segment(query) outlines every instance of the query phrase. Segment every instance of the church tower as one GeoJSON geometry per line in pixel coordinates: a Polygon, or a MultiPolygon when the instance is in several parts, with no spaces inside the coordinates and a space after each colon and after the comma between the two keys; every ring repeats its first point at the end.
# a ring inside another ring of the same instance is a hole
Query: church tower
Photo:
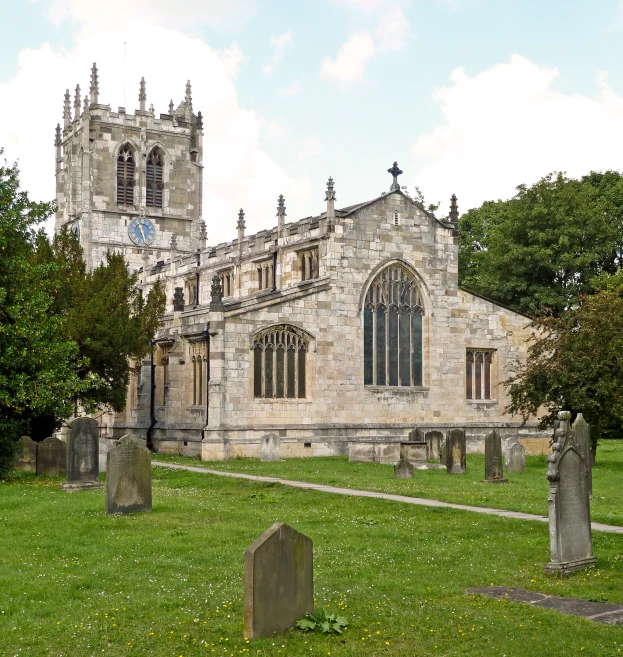
{"type": "Polygon", "coordinates": [[[131,114],[121,107],[114,113],[109,105],[100,104],[97,66],[93,63],[89,94],[81,98],[80,87],[76,86],[72,110],[69,89],[65,93],[62,129],[59,123],[56,129],[56,195],[58,208],[55,225],[56,232],[66,225],[78,232],[88,268],[92,269],[105,260],[107,251],[123,253],[132,270],[162,260],[168,255],[172,240],[176,245],[176,252],[182,255],[195,251],[199,246],[202,205],[202,115],[193,113],[190,81],[187,85],[184,100],[175,108],[172,100],[167,112],[156,117],[153,105],[146,109],[147,93],[145,79],[141,79],[138,98],[140,107],[131,114]]]}

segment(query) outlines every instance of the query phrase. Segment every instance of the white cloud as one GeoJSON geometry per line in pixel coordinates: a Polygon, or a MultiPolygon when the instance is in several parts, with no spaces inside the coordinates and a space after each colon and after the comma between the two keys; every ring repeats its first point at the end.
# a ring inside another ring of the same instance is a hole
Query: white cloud
{"type": "Polygon", "coordinates": [[[90,67],[93,61],[98,61],[101,103],[111,104],[113,111],[124,104],[130,112],[138,107],[139,80],[144,75],[147,83],[147,104],[154,104],[156,113],[166,112],[171,97],[176,105],[183,99],[186,80],[191,79],[194,111],[201,111],[204,118],[204,192],[203,217],[207,223],[210,242],[234,239],[238,208],[245,207],[249,233],[273,225],[276,199],[281,192],[288,197],[291,216],[304,215],[309,197],[308,180],[302,176],[294,178],[268,157],[258,143],[263,121],[253,112],[240,107],[235,88],[221,54],[211,48],[201,39],[138,18],[117,27],[104,29],[85,27],[76,34],[75,45],[70,51],[56,50],[46,43],[37,49],[26,49],[21,52],[15,77],[0,86],[0,98],[9,98],[20,104],[19,121],[15,121],[15,103],[0,103],[0,145],[5,146],[5,156],[10,162],[19,158],[23,184],[33,199],[50,200],[55,197],[53,136],[56,123],[62,121],[62,103],[65,87],[73,91],[78,81],[84,94],[88,91],[90,67]],[[127,43],[126,62],[123,57],[123,41],[127,43]],[[166,48],[153,48],[154,43],[168,44],[166,48]],[[171,53],[184,53],[179,57],[171,57],[171,53]]]}
{"type": "Polygon", "coordinates": [[[267,139],[273,139],[281,137],[285,134],[283,124],[281,121],[273,120],[267,123],[264,123],[263,127],[264,131],[264,134],[267,139]]]}
{"type": "Polygon", "coordinates": [[[247,59],[238,45],[234,43],[228,48],[217,53],[224,67],[225,72],[229,78],[235,79],[239,73],[242,63],[247,59]]]}
{"type": "Polygon", "coordinates": [[[169,0],[107,0],[104,4],[93,0],[33,0],[46,6],[46,14],[54,23],[59,24],[67,20],[72,20],[78,23],[102,27],[115,27],[126,21],[134,19],[142,19],[175,28],[191,28],[197,24],[206,24],[216,28],[224,28],[233,27],[243,22],[257,11],[257,0],[177,0],[173,3],[169,0]]]}
{"type": "Polygon", "coordinates": [[[335,59],[327,57],[323,61],[321,69],[321,75],[335,80],[344,84],[360,83],[364,81],[365,68],[368,62],[375,53],[376,47],[370,35],[366,30],[353,35],[339,50],[335,59]]]}
{"type": "Polygon", "coordinates": [[[446,199],[453,193],[457,194],[462,212],[487,200],[510,198],[519,184],[531,184],[552,171],[565,171],[574,178],[594,170],[621,168],[623,145],[623,98],[612,91],[602,78],[596,82],[600,91],[593,98],[576,94],[563,94],[552,89],[559,70],[544,68],[515,54],[508,63],[497,65],[471,78],[461,68],[451,74],[452,86],[440,89],[434,95],[445,118],[444,123],[419,138],[413,149],[418,158],[428,160],[414,181],[430,200],[446,199]]]}
{"type": "Polygon", "coordinates": [[[272,73],[274,66],[281,58],[285,50],[293,45],[293,34],[289,31],[277,36],[273,35],[270,42],[273,50],[273,54],[271,62],[265,65],[263,69],[264,74],[269,75],[272,73]]]}
{"type": "Polygon", "coordinates": [[[308,159],[317,156],[322,151],[322,147],[317,141],[312,138],[308,138],[304,143],[303,147],[299,153],[299,157],[302,159],[308,159]]]}
{"type": "Polygon", "coordinates": [[[352,35],[340,48],[334,60],[327,56],[323,61],[320,72],[323,77],[332,78],[344,86],[365,83],[365,71],[368,64],[375,55],[404,49],[409,31],[409,23],[400,6],[400,2],[389,3],[375,0],[333,0],[338,3],[345,6],[360,18],[360,14],[368,15],[368,22],[372,19],[369,29],[362,29],[352,35]]]}
{"type": "Polygon", "coordinates": [[[287,96],[292,97],[300,95],[301,91],[301,88],[298,82],[294,82],[287,87],[278,89],[278,93],[283,96],[287,96]]]}

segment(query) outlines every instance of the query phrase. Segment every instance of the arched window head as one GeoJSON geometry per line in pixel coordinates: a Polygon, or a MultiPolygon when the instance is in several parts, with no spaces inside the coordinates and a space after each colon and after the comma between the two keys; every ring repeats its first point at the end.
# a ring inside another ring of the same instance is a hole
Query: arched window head
{"type": "Polygon", "coordinates": [[[149,154],[147,159],[146,174],[146,204],[148,207],[163,208],[163,179],[164,157],[162,151],[155,147],[149,154]]]}
{"type": "Polygon", "coordinates": [[[366,294],[364,305],[364,384],[382,386],[421,386],[423,378],[422,355],[422,324],[423,310],[419,287],[413,274],[401,265],[395,264],[388,266],[376,275],[366,294]]]}
{"type": "Polygon", "coordinates": [[[309,341],[302,331],[287,325],[278,325],[260,332],[254,338],[254,396],[261,398],[306,398],[306,366],[309,341]]]}
{"type": "Polygon", "coordinates": [[[135,158],[133,149],[129,144],[125,144],[121,148],[117,157],[117,204],[124,205],[134,205],[134,187],[135,165],[135,158]]]}

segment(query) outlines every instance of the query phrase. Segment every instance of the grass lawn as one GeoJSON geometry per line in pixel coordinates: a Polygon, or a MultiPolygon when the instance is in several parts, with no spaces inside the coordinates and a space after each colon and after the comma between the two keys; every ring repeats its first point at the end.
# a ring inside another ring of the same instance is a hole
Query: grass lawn
{"type": "MultiPolygon", "coordinates": [[[[563,580],[546,578],[543,569],[549,555],[548,528],[545,524],[477,515],[459,511],[408,506],[382,500],[344,497],[268,484],[154,468],[154,512],[127,516],[105,516],[103,490],[72,493],[60,492],[58,478],[19,473],[0,485],[0,656],[141,656],[192,657],[200,655],[325,656],[503,655],[524,657],[550,655],[620,655],[623,648],[623,629],[601,625],[551,611],[503,601],[464,596],[466,587],[491,584],[519,586],[549,593],[623,603],[623,537],[599,532],[593,537],[598,566],[563,580]],[[352,623],[343,636],[305,635],[296,630],[248,643],[242,639],[243,597],[243,549],[276,520],[287,522],[314,540],[316,604],[341,611],[352,623]]],[[[329,472],[339,472],[349,465],[333,459],[327,461],[329,472]]]]}
{"type": "MultiPolygon", "coordinates": [[[[235,459],[225,462],[205,462],[186,457],[155,455],[155,459],[216,469],[319,483],[329,485],[435,499],[448,502],[505,509],[543,515],[548,515],[547,501],[549,484],[546,478],[547,456],[528,456],[526,473],[504,473],[510,483],[497,485],[481,483],[484,476],[484,455],[467,455],[467,474],[450,476],[443,470],[415,471],[413,480],[393,479],[393,466],[373,463],[349,463],[347,457],[336,457],[289,459],[278,462],[263,462],[253,459],[235,459]]],[[[623,501],[621,497],[621,485],[623,481],[623,440],[600,441],[593,473],[593,499],[591,503],[592,521],[623,526],[623,501]]]]}

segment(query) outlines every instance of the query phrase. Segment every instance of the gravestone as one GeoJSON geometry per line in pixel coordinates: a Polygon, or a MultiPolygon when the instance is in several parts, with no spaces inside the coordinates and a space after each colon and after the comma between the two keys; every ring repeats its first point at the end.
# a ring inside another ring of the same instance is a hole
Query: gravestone
{"type": "Polygon", "coordinates": [[[427,460],[439,460],[441,456],[441,445],[443,440],[443,436],[442,432],[434,430],[435,431],[430,431],[425,434],[425,440],[427,444],[427,460]]]}
{"type": "Polygon", "coordinates": [[[583,417],[582,413],[579,412],[573,425],[573,430],[575,433],[577,444],[587,469],[587,477],[589,498],[592,498],[592,461],[590,439],[590,427],[583,417]]]}
{"type": "Polygon", "coordinates": [[[74,418],[68,425],[69,429],[67,440],[67,482],[61,485],[62,490],[69,492],[98,488],[102,488],[104,484],[98,480],[99,472],[99,431],[96,419],[85,417],[74,418]]]}
{"type": "Polygon", "coordinates": [[[398,462],[394,467],[394,478],[413,478],[414,471],[414,467],[409,458],[409,450],[408,443],[402,443],[400,449],[400,458],[398,462]]]}
{"type": "Polygon", "coordinates": [[[16,453],[13,467],[15,470],[35,472],[36,470],[36,451],[37,443],[27,436],[23,436],[16,446],[16,453]]]}
{"type": "Polygon", "coordinates": [[[446,467],[449,474],[466,474],[466,438],[464,429],[454,429],[448,432],[446,441],[447,445],[446,467]]]}
{"type": "Polygon", "coordinates": [[[38,476],[45,475],[66,475],[67,447],[66,443],[55,437],[50,437],[41,442],[37,443],[36,458],[36,473],[38,476]]]}
{"type": "Polygon", "coordinates": [[[425,437],[424,433],[421,429],[417,428],[410,431],[408,435],[408,442],[425,442],[425,437]]]}
{"type": "Polygon", "coordinates": [[[501,437],[495,429],[485,436],[485,482],[490,483],[508,483],[508,479],[505,479],[503,475],[502,452],[502,448],[501,437]]]}
{"type": "Polygon", "coordinates": [[[559,421],[551,454],[548,458],[547,478],[550,483],[548,502],[549,508],[550,560],[545,569],[547,574],[565,574],[583,569],[594,564],[596,560],[592,550],[592,541],[587,467],[574,431],[569,424],[571,414],[565,411],[557,413],[559,421]]]}
{"type": "Polygon", "coordinates": [[[518,442],[511,444],[507,451],[505,462],[507,472],[525,472],[526,468],[526,461],[525,448],[518,442]]]}
{"type": "Polygon", "coordinates": [[[134,512],[152,511],[152,503],[151,454],[144,441],[133,435],[126,435],[119,440],[116,447],[107,453],[106,486],[106,514],[122,514],[134,512]]]}
{"type": "Polygon", "coordinates": [[[440,463],[443,465],[447,465],[447,446],[448,444],[447,439],[444,439],[441,444],[440,449],[440,463]]]}
{"type": "Polygon", "coordinates": [[[278,522],[272,526],[244,551],[244,638],[254,638],[268,636],[275,632],[283,632],[294,626],[295,622],[314,610],[313,587],[313,548],[311,539],[300,533],[284,523],[278,522]]]}
{"type": "Polygon", "coordinates": [[[280,439],[278,435],[270,433],[265,435],[261,438],[260,455],[260,461],[280,461],[280,439]]]}

